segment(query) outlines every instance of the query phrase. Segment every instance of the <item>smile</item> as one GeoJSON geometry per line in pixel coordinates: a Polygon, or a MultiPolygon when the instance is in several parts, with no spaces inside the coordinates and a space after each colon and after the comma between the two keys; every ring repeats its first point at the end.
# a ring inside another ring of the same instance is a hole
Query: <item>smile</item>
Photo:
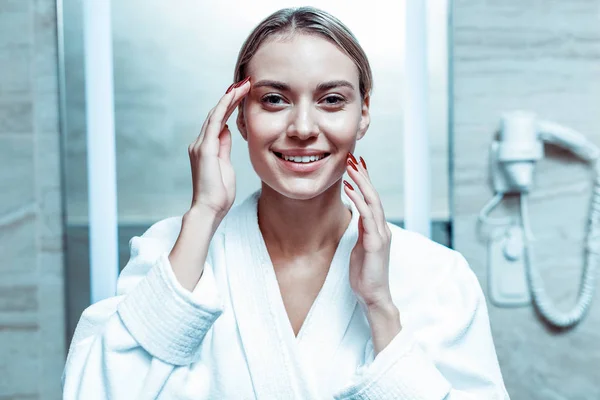
{"type": "Polygon", "coordinates": [[[289,162],[307,164],[322,160],[331,153],[324,153],[319,155],[303,156],[292,156],[284,155],[280,153],[274,152],[275,155],[279,158],[289,162]]]}
{"type": "Polygon", "coordinates": [[[330,153],[326,153],[310,155],[284,155],[281,153],[273,151],[276,157],[277,162],[282,168],[295,174],[309,174],[319,170],[328,162],[330,153]]]}

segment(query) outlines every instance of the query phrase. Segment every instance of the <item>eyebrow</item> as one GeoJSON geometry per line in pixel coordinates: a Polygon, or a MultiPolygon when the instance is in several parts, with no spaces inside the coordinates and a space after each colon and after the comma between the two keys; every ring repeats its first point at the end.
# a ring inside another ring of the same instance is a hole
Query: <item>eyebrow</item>
{"type": "Polygon", "coordinates": [[[349,82],[345,80],[335,80],[333,81],[325,82],[318,85],[317,88],[318,91],[325,91],[338,87],[347,87],[353,90],[355,89],[353,85],[349,82]]]}
{"type": "MultiPolygon", "coordinates": [[[[347,87],[353,90],[355,89],[353,85],[349,82],[345,80],[335,80],[327,82],[320,83],[317,87],[317,91],[326,91],[338,87],[347,87]]],[[[254,88],[265,87],[269,87],[273,88],[277,90],[286,91],[290,91],[290,86],[282,82],[270,80],[262,80],[258,82],[251,85],[254,88]]]]}

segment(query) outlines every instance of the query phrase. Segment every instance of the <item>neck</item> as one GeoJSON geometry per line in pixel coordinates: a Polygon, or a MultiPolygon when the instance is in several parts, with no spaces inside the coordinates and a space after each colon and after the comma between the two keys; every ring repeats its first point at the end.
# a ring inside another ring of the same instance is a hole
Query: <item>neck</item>
{"type": "Polygon", "coordinates": [[[265,242],[277,249],[279,253],[290,256],[314,253],[323,249],[337,246],[351,219],[351,213],[341,200],[341,184],[336,184],[320,195],[314,198],[306,200],[291,199],[277,192],[263,183],[260,197],[258,201],[258,222],[265,242]]]}

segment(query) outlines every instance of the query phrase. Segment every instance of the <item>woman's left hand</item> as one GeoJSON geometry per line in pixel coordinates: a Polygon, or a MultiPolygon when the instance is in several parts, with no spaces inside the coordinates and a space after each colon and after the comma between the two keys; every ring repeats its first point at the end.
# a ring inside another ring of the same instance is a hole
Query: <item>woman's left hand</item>
{"type": "Polygon", "coordinates": [[[356,206],[360,214],[359,221],[359,236],[350,258],[350,283],[353,290],[359,299],[369,309],[388,309],[393,306],[389,283],[389,262],[391,239],[391,232],[387,224],[379,196],[372,184],[366,168],[366,164],[362,158],[357,162],[353,155],[349,153],[347,163],[347,172],[357,186],[362,195],[350,184],[344,180],[344,189],[346,193],[356,206]]]}

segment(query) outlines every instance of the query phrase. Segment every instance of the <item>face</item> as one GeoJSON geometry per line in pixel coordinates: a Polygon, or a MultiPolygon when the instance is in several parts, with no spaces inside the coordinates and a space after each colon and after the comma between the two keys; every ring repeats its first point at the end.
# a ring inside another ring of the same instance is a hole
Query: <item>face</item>
{"type": "Polygon", "coordinates": [[[362,100],[360,93],[358,69],[352,60],[335,45],[320,37],[307,35],[295,35],[290,38],[271,40],[261,46],[248,65],[248,73],[251,77],[252,87],[238,116],[238,128],[247,142],[251,161],[255,170],[264,184],[285,196],[296,199],[309,199],[315,197],[329,189],[339,182],[346,169],[347,153],[353,151],[357,140],[363,137],[369,125],[369,99],[362,100]]]}

